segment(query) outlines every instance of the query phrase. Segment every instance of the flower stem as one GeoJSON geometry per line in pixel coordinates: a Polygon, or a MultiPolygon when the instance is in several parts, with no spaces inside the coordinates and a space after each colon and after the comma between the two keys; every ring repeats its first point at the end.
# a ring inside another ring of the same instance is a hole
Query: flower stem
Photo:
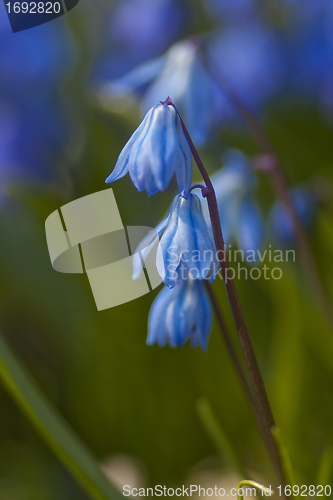
{"type": "MultiPolygon", "coordinates": [[[[185,135],[189,143],[190,149],[206,185],[208,189],[206,195],[216,249],[220,257],[219,261],[230,305],[244,357],[253,387],[258,409],[258,413],[261,423],[261,427],[264,431],[265,435],[265,442],[268,446],[268,451],[270,455],[281,484],[285,484],[285,478],[281,458],[275,442],[271,433],[271,429],[275,427],[275,423],[254,350],[234,282],[229,272],[230,268],[225,248],[220,222],[216,197],[215,192],[210,179],[207,173],[185,125],[181,117],[178,113],[183,129],[185,135]]],[[[169,104],[173,104],[170,98],[169,104]]]]}
{"type": "Polygon", "coordinates": [[[304,271],[307,276],[312,289],[332,329],[333,329],[333,309],[330,301],[320,276],[307,239],[303,226],[295,209],[293,201],[290,194],[288,182],[283,167],[273,146],[261,123],[253,113],[242,100],[225,75],[218,69],[205,50],[201,46],[200,51],[202,61],[207,70],[229,100],[239,114],[243,117],[254,139],[264,154],[266,165],[269,164],[268,168],[261,169],[271,176],[273,187],[278,197],[282,201],[290,215],[294,229],[296,244],[302,260],[304,271]]]}
{"type": "Polygon", "coordinates": [[[232,361],[241,383],[251,406],[251,408],[268,451],[271,445],[267,431],[262,422],[259,412],[256,400],[253,395],[252,389],[248,382],[248,380],[233,344],[228,328],[217,299],[212,286],[207,282],[205,280],[205,286],[215,313],[221,332],[232,361]]]}
{"type": "Polygon", "coordinates": [[[212,286],[206,281],[204,283],[209,297],[224,340],[227,348],[242,385],[247,396],[251,404],[253,410],[256,408],[256,402],[253,395],[252,390],[249,384],[248,380],[238,356],[234,346],[230,335],[228,329],[226,322],[222,313],[212,286]]]}

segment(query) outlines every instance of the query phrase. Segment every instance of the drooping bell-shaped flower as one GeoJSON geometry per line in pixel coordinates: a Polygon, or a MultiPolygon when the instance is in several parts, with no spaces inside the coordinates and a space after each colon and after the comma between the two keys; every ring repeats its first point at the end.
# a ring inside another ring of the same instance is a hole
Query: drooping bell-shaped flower
{"type": "Polygon", "coordinates": [[[200,345],[205,352],[207,349],[207,344],[212,324],[212,312],[210,303],[203,282],[196,279],[189,278],[180,280],[174,288],[170,289],[166,287],[162,290],[156,298],[152,306],[149,317],[147,344],[151,345],[157,342],[160,347],[168,344],[172,347],[181,346],[190,338],[192,348],[200,345]]]}
{"type": "MultiPolygon", "coordinates": [[[[230,150],[224,157],[225,167],[212,176],[211,179],[216,195],[222,230],[226,246],[235,240],[239,248],[245,252],[250,251],[256,254],[257,250],[261,250],[264,240],[264,219],[261,211],[255,199],[256,181],[255,175],[248,161],[244,155],[238,151],[234,150],[230,150]]],[[[207,208],[204,203],[204,212],[206,220],[209,223],[207,208]]]]}
{"type": "Polygon", "coordinates": [[[157,192],[165,190],[168,186],[174,174],[176,174],[178,186],[180,191],[188,194],[192,176],[192,157],[188,142],[184,134],[178,114],[174,106],[166,104],[160,104],[150,109],[139,126],[121,151],[114,169],[105,182],[110,183],[129,173],[132,181],[138,191],[146,190],[149,196],[157,192]]]}
{"type": "MultiPolygon", "coordinates": [[[[156,229],[153,237],[161,237],[157,250],[156,264],[157,269],[165,284],[170,288],[176,287],[179,279],[179,273],[184,269],[179,267],[181,261],[193,278],[200,280],[207,279],[214,280],[219,269],[215,246],[212,233],[206,222],[202,213],[199,197],[191,193],[186,197],[182,194],[178,194],[172,202],[168,216],[156,229]]],[[[140,276],[142,265],[138,253],[142,250],[144,259],[151,247],[152,237],[150,233],[140,244],[133,259],[134,272],[133,276],[134,280],[140,276]]]]}
{"type": "Polygon", "coordinates": [[[150,83],[143,98],[142,106],[144,113],[165,96],[170,96],[183,117],[192,138],[196,145],[201,146],[207,141],[218,114],[217,109],[217,104],[220,100],[220,91],[206,70],[198,54],[198,43],[193,40],[186,40],[174,44],[162,57],[144,63],[125,75],[104,85],[102,92],[104,96],[120,97],[132,92],[150,83]]]}
{"type": "MultiPolygon", "coordinates": [[[[269,228],[275,242],[281,246],[286,247],[294,244],[295,238],[295,231],[291,216],[283,203],[279,199],[273,206],[269,218],[269,228]]],[[[296,213],[305,229],[309,229],[313,224],[318,206],[318,198],[313,189],[310,186],[302,185],[296,187],[291,190],[292,199],[296,213]]]]}

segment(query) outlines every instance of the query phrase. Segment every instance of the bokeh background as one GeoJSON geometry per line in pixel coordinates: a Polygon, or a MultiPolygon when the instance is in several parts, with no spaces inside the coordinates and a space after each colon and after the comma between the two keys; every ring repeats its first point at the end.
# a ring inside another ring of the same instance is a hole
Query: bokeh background
{"type": "MultiPolygon", "coordinates": [[[[319,197],[315,222],[308,229],[310,244],[326,289],[333,296],[333,207],[332,203],[333,131],[333,6],[330,0],[254,1],[194,0],[81,0],[74,10],[53,22],[25,32],[11,34],[4,6],[0,5],[0,328],[9,344],[26,365],[44,393],[113,477],[145,486],[183,484],[203,473],[213,474],[211,481],[226,484],[233,473],[226,457],[221,456],[203,428],[196,411],[197,401],[207,397],[223,430],[246,469],[269,484],[274,476],[259,434],[215,323],[206,352],[186,346],[175,349],[146,345],[147,316],[156,291],[127,304],[98,313],[86,276],[57,274],[51,267],[45,237],[44,222],[49,214],[67,202],[109,187],[103,184],[125,142],[141,120],[140,102],[146,88],[143,84],[134,96],[104,98],[100,88],[146,61],[164,54],[174,43],[187,37],[201,36],[207,39],[222,67],[244,101],[260,119],[282,161],[291,185],[311,183],[319,197]]],[[[282,280],[240,280],[237,285],[274,413],[296,472],[298,484],[316,484],[322,454],[330,455],[333,442],[333,335],[312,294],[296,253],[296,264],[284,264],[282,280]]],[[[0,500],[82,500],[88,497],[42,441],[4,389],[0,385],[0,500]]],[[[226,105],[200,151],[210,174],[222,167],[222,153],[229,148],[237,148],[250,157],[261,153],[239,115],[226,105]]],[[[112,185],[124,225],[158,225],[177,190],[175,182],[167,191],[151,197],[137,192],[127,176],[112,185]]],[[[276,196],[265,174],[258,174],[258,201],[267,217],[276,196]]],[[[214,285],[236,341],[223,286],[220,281],[214,285]]],[[[267,245],[272,243],[267,221],[267,245]]],[[[332,484],[332,472],[326,478],[332,484]]]]}

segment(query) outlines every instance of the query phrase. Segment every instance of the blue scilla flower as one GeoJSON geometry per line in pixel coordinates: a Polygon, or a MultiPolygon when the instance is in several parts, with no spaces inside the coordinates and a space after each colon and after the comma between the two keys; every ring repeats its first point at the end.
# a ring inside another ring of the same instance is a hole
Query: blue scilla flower
{"type": "Polygon", "coordinates": [[[176,174],[178,185],[180,192],[188,193],[192,176],[192,158],[190,148],[183,131],[179,117],[173,105],[160,104],[149,110],[142,122],[126,144],[120,154],[114,169],[105,182],[109,183],[121,178],[129,172],[132,182],[139,191],[146,190],[149,196],[157,192],[165,190],[168,186],[174,174],[176,174]]]}
{"type": "MultiPolygon", "coordinates": [[[[293,245],[295,240],[295,235],[293,223],[290,215],[287,209],[282,202],[279,200],[276,201],[271,210],[269,217],[269,225],[270,231],[276,243],[284,247],[287,247],[293,245]]],[[[305,229],[310,229],[314,222],[318,205],[318,197],[310,186],[302,185],[296,187],[291,190],[292,201],[293,201],[295,210],[305,229]]]]}
{"type": "Polygon", "coordinates": [[[189,40],[174,44],[163,57],[146,62],[118,80],[111,82],[104,86],[104,92],[112,96],[118,96],[133,92],[142,86],[150,83],[143,97],[142,107],[145,112],[166,95],[170,95],[177,108],[184,118],[188,129],[195,143],[200,146],[206,142],[217,118],[216,106],[219,99],[220,92],[204,67],[200,59],[196,42],[189,40]]]}
{"type": "Polygon", "coordinates": [[[171,289],[165,287],[156,298],[152,306],[149,317],[147,343],[150,345],[156,343],[160,346],[168,344],[172,347],[182,346],[190,338],[192,348],[200,345],[205,352],[207,349],[207,344],[211,329],[212,323],[212,312],[210,303],[203,282],[195,279],[187,279],[178,280],[176,287],[171,289]]]}
{"type": "MultiPolygon", "coordinates": [[[[238,244],[239,248],[245,252],[251,251],[255,253],[262,248],[264,241],[264,219],[261,211],[255,199],[255,193],[257,184],[255,175],[246,157],[238,151],[234,150],[230,150],[225,154],[224,159],[225,167],[213,175],[211,179],[216,195],[219,213],[224,240],[226,245],[231,244],[233,240],[238,244]]],[[[204,211],[206,220],[208,220],[208,212],[205,204],[204,211]]]]}
{"type": "MultiPolygon", "coordinates": [[[[186,195],[178,194],[172,202],[168,216],[156,229],[155,235],[160,237],[156,261],[157,269],[164,283],[170,288],[178,286],[180,263],[186,266],[192,277],[199,280],[207,279],[209,275],[213,282],[219,269],[212,233],[205,221],[201,208],[200,198],[193,194],[186,195]]],[[[149,252],[153,237],[149,234],[140,244],[136,252],[143,250],[143,258],[149,252]]],[[[133,262],[134,271],[133,278],[138,278],[141,271],[141,262],[137,252],[133,262]]]]}

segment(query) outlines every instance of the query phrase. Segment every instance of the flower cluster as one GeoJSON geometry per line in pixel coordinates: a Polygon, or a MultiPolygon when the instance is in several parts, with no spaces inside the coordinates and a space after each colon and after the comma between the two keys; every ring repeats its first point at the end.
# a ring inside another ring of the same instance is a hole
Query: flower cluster
{"type": "MultiPolygon", "coordinates": [[[[172,101],[168,98],[148,111],[142,122],[127,142],[119,156],[114,169],[105,181],[109,183],[121,178],[128,173],[138,191],[146,190],[149,196],[168,187],[174,174],[177,179],[179,191],[172,202],[167,217],[139,245],[133,258],[133,280],[140,277],[144,260],[154,245],[156,238],[159,239],[156,257],[156,267],[166,287],[157,297],[150,311],[148,341],[149,345],[156,342],[161,346],[168,343],[173,347],[183,345],[189,338],[192,346],[200,345],[206,351],[212,320],[212,314],[205,286],[214,281],[219,271],[219,263],[206,202],[207,191],[200,185],[192,185],[192,158],[190,146],[183,128],[183,123],[172,101]],[[201,187],[201,196],[194,195],[191,190],[201,187]]],[[[212,176],[211,180],[216,196],[219,216],[226,245],[234,241],[243,252],[252,252],[256,256],[261,251],[265,240],[265,226],[264,217],[255,198],[257,183],[256,175],[250,161],[240,151],[230,150],[223,156],[224,168],[212,176]]],[[[270,225],[278,240],[283,244],[292,244],[294,228],[288,212],[284,206],[277,202],[270,214],[270,225]]],[[[295,209],[305,226],[313,219],[316,203],[308,188],[299,189],[292,193],[295,209]]]]}
{"type": "MultiPolygon", "coordinates": [[[[192,161],[191,152],[175,107],[167,101],[150,109],[141,124],[126,144],[120,155],[113,171],[105,182],[112,182],[129,172],[132,182],[139,191],[145,189],[149,195],[167,188],[173,175],[176,174],[179,190],[172,203],[167,217],[156,229],[156,233],[160,239],[157,252],[156,267],[166,287],[157,297],[152,307],[149,319],[148,343],[169,344],[173,347],[182,345],[190,338],[192,346],[200,345],[206,351],[212,320],[212,314],[209,301],[203,280],[207,279],[214,280],[218,269],[214,240],[210,229],[204,219],[199,198],[190,192],[190,186],[192,175],[192,161]]],[[[134,279],[140,275],[142,265],[139,256],[140,250],[149,251],[150,235],[140,243],[133,260],[134,279]]]]}

